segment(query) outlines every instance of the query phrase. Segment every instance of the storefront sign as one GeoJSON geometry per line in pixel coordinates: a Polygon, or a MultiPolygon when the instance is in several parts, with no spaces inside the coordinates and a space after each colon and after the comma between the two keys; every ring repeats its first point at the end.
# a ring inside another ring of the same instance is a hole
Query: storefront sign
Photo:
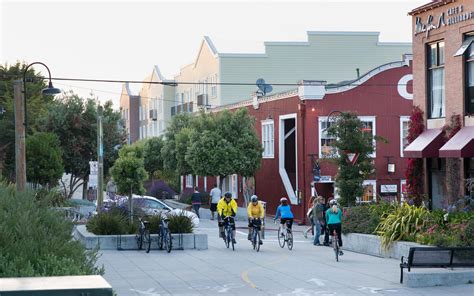
{"type": "Polygon", "coordinates": [[[319,182],[332,182],[332,177],[330,176],[321,176],[319,182]]]}
{"type": "Polygon", "coordinates": [[[421,17],[415,17],[415,36],[421,33],[426,32],[426,37],[428,37],[431,30],[434,30],[444,26],[457,24],[458,23],[474,18],[474,12],[465,12],[462,5],[447,9],[447,11],[441,13],[436,19],[433,15],[429,15],[425,23],[422,21],[421,17]]]}
{"type": "Polygon", "coordinates": [[[396,183],[395,185],[381,185],[381,193],[396,193],[398,192],[396,183]]]}

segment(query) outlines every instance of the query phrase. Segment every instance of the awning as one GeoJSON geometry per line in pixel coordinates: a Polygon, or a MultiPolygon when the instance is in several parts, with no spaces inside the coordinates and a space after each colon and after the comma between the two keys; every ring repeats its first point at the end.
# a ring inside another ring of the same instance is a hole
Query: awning
{"type": "Polygon", "coordinates": [[[440,147],[445,143],[441,128],[437,129],[427,129],[421,134],[411,143],[404,149],[404,157],[413,158],[434,158],[438,157],[440,147]]]}
{"type": "Polygon", "coordinates": [[[474,36],[473,38],[472,36],[465,39],[461,46],[454,55],[454,57],[463,55],[467,49],[471,44],[474,40],[474,36]]]}
{"type": "Polygon", "coordinates": [[[455,158],[464,157],[474,157],[474,126],[467,126],[462,128],[443,146],[441,148],[439,152],[440,157],[451,157],[455,158]]]}

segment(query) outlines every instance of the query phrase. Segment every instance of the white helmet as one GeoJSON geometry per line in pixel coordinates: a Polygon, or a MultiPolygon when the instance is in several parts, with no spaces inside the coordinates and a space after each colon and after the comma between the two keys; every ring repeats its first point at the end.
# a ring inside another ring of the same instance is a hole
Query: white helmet
{"type": "Polygon", "coordinates": [[[333,199],[328,203],[332,206],[333,205],[337,205],[337,200],[335,199],[333,199]]]}
{"type": "Polygon", "coordinates": [[[280,200],[280,202],[287,202],[288,201],[286,197],[282,197],[280,200]]]}
{"type": "Polygon", "coordinates": [[[253,202],[257,202],[258,201],[258,197],[256,195],[252,195],[250,199],[252,203],[253,202]]]}

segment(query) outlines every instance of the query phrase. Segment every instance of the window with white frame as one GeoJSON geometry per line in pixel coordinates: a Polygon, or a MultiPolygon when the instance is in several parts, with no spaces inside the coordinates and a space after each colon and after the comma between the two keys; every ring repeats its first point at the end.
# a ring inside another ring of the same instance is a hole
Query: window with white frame
{"type": "Polygon", "coordinates": [[[364,190],[362,196],[357,198],[357,201],[361,203],[368,202],[375,202],[376,200],[376,180],[365,180],[362,185],[363,185],[364,190]]]}
{"type": "Polygon", "coordinates": [[[272,120],[264,120],[266,121],[262,121],[262,139],[263,157],[266,158],[273,158],[274,156],[274,121],[272,120]]]}
{"type": "Polygon", "coordinates": [[[319,144],[319,157],[322,158],[332,158],[337,156],[337,149],[333,146],[334,140],[335,142],[336,137],[332,136],[327,133],[327,129],[331,126],[331,122],[327,121],[327,117],[320,117],[319,120],[319,133],[320,137],[319,144]]]}
{"type": "Polygon", "coordinates": [[[410,120],[408,116],[402,116],[400,119],[400,154],[402,158],[404,155],[403,151],[408,145],[408,138],[409,122],[410,120]]]}
{"type": "Polygon", "coordinates": [[[212,80],[213,84],[211,86],[211,97],[216,97],[217,95],[217,74],[213,76],[212,75],[212,80]]]}
{"type": "Polygon", "coordinates": [[[233,174],[231,177],[231,189],[233,198],[236,199],[238,196],[238,176],[237,174],[233,174]]]}
{"type": "Polygon", "coordinates": [[[193,175],[191,174],[187,175],[186,176],[186,188],[193,188],[193,175]]]}
{"type": "Polygon", "coordinates": [[[406,185],[406,179],[405,181],[404,179],[400,181],[400,202],[404,202],[406,199],[407,194],[406,187],[407,183],[406,185]]]}
{"type": "MultiPolygon", "coordinates": [[[[372,138],[376,136],[376,120],[374,116],[360,116],[359,119],[362,123],[362,130],[367,133],[372,134],[372,138]]],[[[374,152],[368,156],[375,158],[376,156],[376,142],[374,139],[373,144],[374,148],[374,152]]]]}
{"type": "Polygon", "coordinates": [[[445,76],[444,65],[445,55],[444,50],[445,44],[442,40],[428,45],[427,63],[428,81],[428,119],[437,118],[441,118],[445,117],[445,76]]]}

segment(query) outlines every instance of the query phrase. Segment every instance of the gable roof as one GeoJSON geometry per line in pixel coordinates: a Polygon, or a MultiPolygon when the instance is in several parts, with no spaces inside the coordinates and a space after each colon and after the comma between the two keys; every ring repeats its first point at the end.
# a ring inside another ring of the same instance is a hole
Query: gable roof
{"type": "Polygon", "coordinates": [[[209,49],[212,55],[216,58],[220,55],[219,54],[212,41],[208,36],[204,36],[202,41],[196,58],[194,62],[193,67],[195,68],[197,64],[202,51],[205,45],[208,49],[209,49]]]}

